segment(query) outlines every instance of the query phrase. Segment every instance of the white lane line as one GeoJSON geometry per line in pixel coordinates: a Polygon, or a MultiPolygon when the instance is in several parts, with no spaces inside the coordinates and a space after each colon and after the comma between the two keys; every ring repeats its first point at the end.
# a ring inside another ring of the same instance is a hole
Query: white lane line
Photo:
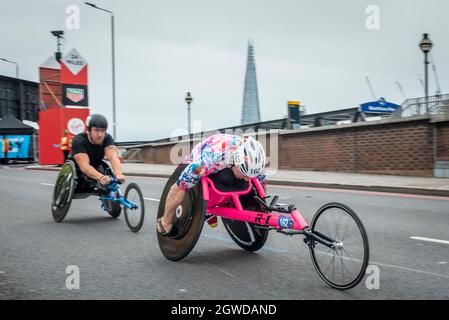
{"type": "MultiPolygon", "coordinates": [[[[282,185],[268,185],[268,188],[283,189],[292,189],[303,190],[318,191],[340,193],[367,195],[377,196],[394,197],[407,198],[416,199],[439,200],[445,201],[449,201],[449,197],[439,196],[432,196],[409,194],[384,192],[372,191],[356,190],[350,189],[337,189],[331,188],[311,187],[292,186],[282,185]]],[[[355,189],[358,186],[354,186],[355,189]]]]}
{"type": "Polygon", "coordinates": [[[410,239],[422,241],[435,242],[435,243],[448,244],[449,246],[449,242],[448,240],[444,240],[428,238],[424,237],[410,236],[410,239]]]}
{"type": "MultiPolygon", "coordinates": [[[[393,268],[399,269],[420,273],[447,278],[449,279],[449,275],[440,274],[426,271],[409,268],[404,267],[395,265],[386,264],[373,261],[369,261],[369,265],[375,265],[393,268]]],[[[362,262],[362,260],[354,258],[342,257],[340,257],[344,260],[347,260],[359,262],[362,262]]],[[[325,251],[316,250],[316,252],[318,252],[322,253],[326,255],[333,256],[332,254],[324,252],[325,251]]]]}
{"type": "Polygon", "coordinates": [[[441,261],[436,263],[440,264],[446,264],[449,262],[443,261],[441,261]]]}
{"type": "MultiPolygon", "coordinates": [[[[143,198],[146,200],[151,201],[160,202],[160,199],[152,198],[143,198]]],[[[54,187],[54,184],[44,183],[39,183],[42,185],[46,186],[50,186],[54,187]]]]}
{"type": "Polygon", "coordinates": [[[44,183],[39,183],[42,185],[46,186],[50,186],[54,187],[55,185],[54,184],[44,183]]]}
{"type": "Polygon", "coordinates": [[[437,276],[447,278],[449,279],[449,275],[446,275],[435,273],[425,271],[414,269],[399,266],[384,264],[375,262],[371,262],[370,260],[370,265],[377,265],[394,268],[406,270],[418,273],[420,273],[437,276]]]}

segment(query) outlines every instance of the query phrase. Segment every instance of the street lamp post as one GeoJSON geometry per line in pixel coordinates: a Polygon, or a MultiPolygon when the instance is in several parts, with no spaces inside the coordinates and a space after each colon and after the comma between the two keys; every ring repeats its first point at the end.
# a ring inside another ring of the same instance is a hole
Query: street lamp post
{"type": "Polygon", "coordinates": [[[114,16],[113,12],[99,7],[94,4],[87,2],[85,2],[85,4],[99,10],[109,13],[111,16],[111,35],[112,57],[112,78],[113,104],[113,137],[115,141],[116,139],[116,102],[115,81],[115,41],[114,20],[114,16]]]}
{"type": "Polygon", "coordinates": [[[188,131],[190,137],[191,131],[191,110],[190,105],[193,100],[192,96],[191,96],[190,92],[187,92],[187,97],[186,95],[185,100],[188,105],[188,131]]]}
{"type": "Polygon", "coordinates": [[[19,76],[19,64],[17,62],[11,61],[7,59],[3,58],[0,58],[0,60],[10,63],[16,64],[15,65],[16,77],[18,80],[19,76]]]}
{"type": "Polygon", "coordinates": [[[423,38],[420,43],[419,46],[421,50],[424,54],[425,78],[425,93],[426,109],[426,113],[427,115],[429,111],[428,106],[428,65],[429,63],[428,58],[428,54],[432,48],[433,44],[429,38],[428,37],[428,33],[423,33],[423,38]]]}

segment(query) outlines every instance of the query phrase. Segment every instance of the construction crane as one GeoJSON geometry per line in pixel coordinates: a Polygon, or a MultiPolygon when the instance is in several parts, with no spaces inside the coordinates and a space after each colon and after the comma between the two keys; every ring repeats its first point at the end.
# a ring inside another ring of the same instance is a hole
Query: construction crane
{"type": "Polygon", "coordinates": [[[377,100],[377,98],[374,91],[370,81],[368,77],[366,75],[365,78],[369,88],[374,100],[377,100]]]}
{"type": "Polygon", "coordinates": [[[418,78],[420,83],[423,88],[424,92],[425,90],[425,85],[423,80],[420,74],[418,74],[418,78]]]}
{"type": "Polygon", "coordinates": [[[398,81],[396,81],[397,87],[398,85],[399,90],[401,93],[404,100],[405,100],[407,99],[403,89],[401,85],[398,81]]]}
{"type": "Polygon", "coordinates": [[[432,53],[431,52],[430,57],[431,62],[433,73],[434,71],[434,75],[437,88],[436,95],[441,95],[442,91],[441,90],[440,83],[438,77],[436,68],[433,57],[432,53]]]}

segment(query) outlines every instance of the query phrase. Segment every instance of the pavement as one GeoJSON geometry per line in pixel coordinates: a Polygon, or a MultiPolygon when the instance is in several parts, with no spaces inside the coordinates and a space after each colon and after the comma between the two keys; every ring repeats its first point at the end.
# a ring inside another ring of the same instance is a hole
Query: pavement
{"type": "MultiPolygon", "coordinates": [[[[267,176],[269,183],[273,185],[283,185],[307,187],[357,190],[368,191],[398,193],[449,197],[449,179],[428,177],[396,176],[390,175],[352,173],[313,171],[279,170],[275,170],[267,169],[267,176]]],[[[142,163],[130,163],[124,162],[122,168],[124,174],[129,176],[160,177],[164,178],[169,177],[176,167],[175,165],[148,164],[142,163]]],[[[34,170],[40,170],[59,171],[59,166],[52,166],[30,165],[25,169],[34,170]]]]}
{"type": "MultiPolygon", "coordinates": [[[[365,277],[357,287],[346,291],[334,290],[322,281],[315,269],[302,236],[287,236],[271,230],[265,247],[256,252],[246,252],[233,242],[220,219],[216,228],[211,228],[206,224],[195,247],[184,260],[173,262],[166,259],[159,248],[155,223],[162,190],[167,182],[167,178],[129,176],[126,183],[135,182],[141,187],[145,201],[145,221],[139,233],[128,231],[123,214],[115,220],[102,210],[97,197],[74,200],[64,221],[56,224],[51,215],[51,199],[57,171],[32,171],[18,166],[0,167],[0,299],[100,299],[104,300],[123,299],[127,300],[152,299],[209,300],[323,300],[432,299],[449,299],[449,243],[448,210],[449,198],[346,190],[274,185],[269,185],[267,191],[269,195],[279,194],[279,202],[296,204],[306,221],[310,222],[317,211],[327,202],[341,202],[352,208],[363,222],[369,239],[370,253],[369,268],[365,277]]],[[[345,237],[345,246],[353,258],[357,251],[351,246],[357,238],[351,232],[347,219],[340,219],[341,229],[353,236],[345,237]]],[[[350,262],[345,259],[345,267],[353,266],[350,262]]]]}

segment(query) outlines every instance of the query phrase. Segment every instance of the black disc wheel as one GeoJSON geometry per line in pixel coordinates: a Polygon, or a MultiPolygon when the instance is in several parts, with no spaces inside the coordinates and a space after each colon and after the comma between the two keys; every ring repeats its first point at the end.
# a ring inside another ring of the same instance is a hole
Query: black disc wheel
{"type": "Polygon", "coordinates": [[[109,214],[114,219],[119,217],[121,213],[121,206],[119,202],[108,200],[102,200],[102,202],[104,206],[104,208],[109,214]]]}
{"type": "Polygon", "coordinates": [[[68,161],[63,164],[56,180],[55,186],[53,192],[53,197],[51,206],[53,219],[57,222],[62,222],[66,215],[70,207],[74,190],[76,185],[76,170],[75,165],[72,161],[68,161]]]}
{"type": "MultiPolygon", "coordinates": [[[[231,238],[238,246],[247,251],[254,252],[262,248],[267,240],[269,232],[269,230],[254,224],[245,221],[241,221],[222,218],[224,226],[231,238]]],[[[252,191],[247,195],[239,197],[242,205],[245,210],[256,211],[261,211],[260,205],[255,201],[254,197],[255,193],[252,191]]]]}
{"type": "MultiPolygon", "coordinates": [[[[163,255],[168,259],[174,261],[179,261],[189,254],[196,244],[202,230],[204,224],[206,203],[202,197],[202,192],[201,183],[186,192],[183,202],[176,208],[174,218],[172,222],[173,226],[169,236],[164,236],[157,231],[158,242],[163,255]]],[[[175,184],[186,165],[179,165],[170,177],[163,191],[160,201],[158,210],[157,219],[161,218],[164,215],[166,199],[172,185],[175,184]]]]}

